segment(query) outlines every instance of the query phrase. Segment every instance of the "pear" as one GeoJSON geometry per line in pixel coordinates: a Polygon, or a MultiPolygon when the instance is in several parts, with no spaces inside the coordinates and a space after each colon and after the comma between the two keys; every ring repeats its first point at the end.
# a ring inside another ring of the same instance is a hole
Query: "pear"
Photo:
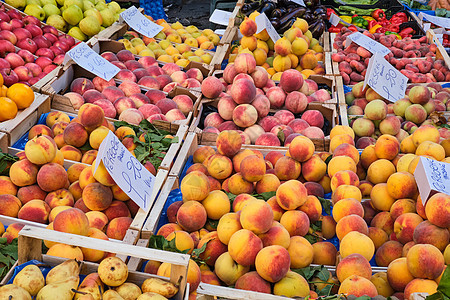
{"type": "Polygon", "coordinates": [[[83,18],[83,12],[79,6],[75,5],[71,5],[64,10],[62,15],[64,19],[68,24],[76,26],[83,18]]]}
{"type": "Polygon", "coordinates": [[[101,261],[98,267],[98,272],[101,279],[104,283],[110,286],[119,286],[127,280],[128,276],[128,267],[120,258],[116,257],[108,257],[101,261]]]}
{"type": "Polygon", "coordinates": [[[107,27],[111,26],[115,21],[114,15],[112,11],[109,9],[103,9],[105,10],[100,10],[100,13],[102,17],[103,23],[102,21],[102,26],[107,27]]]}
{"type": "Polygon", "coordinates": [[[93,36],[99,33],[100,31],[100,24],[96,18],[92,16],[88,16],[81,20],[79,24],[79,27],[82,32],[88,36],[93,36]]]}
{"type": "Polygon", "coordinates": [[[31,296],[28,292],[28,291],[21,287],[17,286],[13,284],[8,284],[1,287],[0,288],[0,300],[20,299],[21,300],[32,300],[31,296]]]}
{"type": "Polygon", "coordinates": [[[115,288],[115,291],[120,294],[123,298],[128,299],[135,299],[141,295],[142,293],[140,287],[133,283],[127,282],[126,282],[119,286],[120,287],[115,288]]]}
{"type": "Polygon", "coordinates": [[[40,6],[45,6],[47,4],[51,4],[57,6],[57,2],[54,0],[41,0],[39,1],[43,4],[40,6]]]}
{"type": "Polygon", "coordinates": [[[143,292],[154,292],[164,296],[167,298],[172,298],[178,291],[178,287],[176,286],[172,283],[168,281],[157,278],[147,278],[143,283],[141,287],[143,292]]]}
{"type": "Polygon", "coordinates": [[[98,2],[95,4],[95,8],[100,11],[106,9],[107,9],[107,5],[103,2],[98,2]]]}
{"type": "Polygon", "coordinates": [[[77,5],[80,9],[84,10],[84,5],[83,0],[65,0],[64,3],[64,7],[67,8],[73,5],[77,5]]]}
{"type": "Polygon", "coordinates": [[[43,6],[43,11],[44,9],[47,18],[53,15],[60,15],[61,13],[61,12],[57,6],[52,4],[47,4],[43,6]]]}
{"type": "Polygon", "coordinates": [[[113,9],[113,10],[115,14],[119,12],[121,8],[119,4],[117,2],[113,1],[108,4],[108,8],[113,9]]]}
{"type": "Polygon", "coordinates": [[[37,18],[41,21],[44,21],[46,16],[45,12],[42,7],[36,4],[31,4],[27,5],[24,11],[26,14],[31,15],[37,18]]]}
{"type": "MultiPolygon", "coordinates": [[[[78,288],[77,291],[87,293],[91,295],[92,295],[93,299],[96,300],[100,300],[102,295],[104,291],[104,287],[102,282],[99,277],[98,273],[92,273],[88,275],[87,275],[78,288]]],[[[73,299],[78,300],[82,299],[82,293],[77,293],[73,299]]]]}
{"type": "Polygon", "coordinates": [[[47,24],[52,26],[61,31],[66,32],[67,30],[67,24],[62,16],[58,15],[52,15],[50,16],[49,16],[46,22],[47,24]]]}
{"type": "Polygon", "coordinates": [[[75,26],[70,29],[67,34],[79,40],[83,41],[87,39],[87,37],[80,29],[80,28],[75,26]]]}
{"type": "Polygon", "coordinates": [[[84,12],[84,17],[86,17],[90,16],[94,17],[98,20],[99,24],[102,24],[103,20],[101,15],[99,11],[97,9],[93,8],[91,9],[89,9],[84,12]]]}
{"type": "Polygon", "coordinates": [[[84,8],[83,11],[85,11],[91,9],[95,9],[95,5],[91,2],[88,0],[84,0],[83,3],[84,8]]]}
{"type": "Polygon", "coordinates": [[[13,283],[15,285],[24,288],[31,296],[35,296],[39,291],[45,284],[45,280],[43,275],[39,268],[35,265],[28,265],[21,270],[15,277],[13,283]]]}
{"type": "Polygon", "coordinates": [[[152,292],[147,292],[145,293],[144,293],[137,298],[137,300],[166,300],[169,299],[165,297],[156,293],[152,292]]]}
{"type": "Polygon", "coordinates": [[[79,281],[79,277],[73,277],[73,276],[61,281],[45,285],[37,294],[36,300],[71,300],[74,296],[74,291],[78,287],[79,281]]]}
{"type": "Polygon", "coordinates": [[[64,0],[56,0],[57,4],[62,7],[64,6],[64,0]]]}
{"type": "Polygon", "coordinates": [[[117,292],[113,290],[109,290],[104,293],[103,294],[103,300],[124,300],[124,298],[117,293],[117,292]]]}
{"type": "Polygon", "coordinates": [[[65,280],[70,277],[78,277],[80,268],[79,264],[76,260],[72,259],[71,260],[67,260],[51,269],[47,275],[46,278],[46,284],[56,283],[65,280]]]}
{"type": "Polygon", "coordinates": [[[34,4],[38,5],[42,7],[43,6],[40,0],[27,0],[27,5],[34,4]]]}
{"type": "Polygon", "coordinates": [[[27,3],[27,0],[5,0],[6,3],[18,9],[22,10],[26,7],[27,3]]]}

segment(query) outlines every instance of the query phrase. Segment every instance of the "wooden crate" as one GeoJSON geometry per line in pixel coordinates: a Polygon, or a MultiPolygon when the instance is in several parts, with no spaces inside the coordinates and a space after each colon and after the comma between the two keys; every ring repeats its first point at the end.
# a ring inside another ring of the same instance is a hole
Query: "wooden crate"
{"type": "Polygon", "coordinates": [[[7,134],[3,133],[0,132],[0,149],[3,153],[7,153],[8,149],[9,142],[7,134]]]}
{"type": "MultiPolygon", "coordinates": [[[[18,245],[19,247],[17,266],[34,259],[45,263],[51,266],[55,266],[67,260],[67,259],[42,254],[42,241],[45,240],[98,250],[113,253],[122,256],[138,257],[142,259],[171,263],[170,282],[179,285],[179,291],[173,298],[179,300],[184,299],[188,300],[189,288],[187,281],[187,273],[189,262],[189,255],[163,251],[130,245],[125,245],[110,241],[105,241],[87,237],[28,226],[25,226],[19,233],[18,245]]],[[[164,278],[158,276],[129,270],[127,282],[132,282],[140,286],[147,278],[164,278]]],[[[97,271],[99,264],[87,262],[81,262],[80,274],[86,275],[97,271]]],[[[14,270],[12,269],[2,282],[7,282],[14,276],[14,270]]]]}
{"type": "Polygon", "coordinates": [[[27,108],[18,112],[17,116],[14,119],[2,122],[0,122],[0,132],[7,134],[8,138],[8,146],[12,145],[35,124],[42,113],[50,112],[50,106],[51,100],[49,96],[35,92],[35,99],[31,105],[27,108]]]}

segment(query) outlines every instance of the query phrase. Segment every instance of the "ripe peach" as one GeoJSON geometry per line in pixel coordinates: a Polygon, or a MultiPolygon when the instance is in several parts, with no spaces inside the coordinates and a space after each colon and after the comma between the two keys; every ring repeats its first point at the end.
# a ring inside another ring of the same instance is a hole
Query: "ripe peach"
{"type": "MultiPolygon", "coordinates": [[[[244,78],[238,80],[233,82],[231,86],[229,94],[237,104],[250,104],[254,99],[256,95],[256,88],[254,84],[251,80],[244,78]]],[[[247,126],[240,126],[243,127],[247,127],[251,125],[253,124],[251,124],[247,126]]],[[[256,116],[257,114],[256,110],[255,108],[256,116]]],[[[252,110],[252,116],[254,112],[252,110]]]]}
{"type": "Polygon", "coordinates": [[[393,260],[389,265],[387,271],[387,278],[390,285],[395,291],[403,291],[407,284],[414,279],[413,275],[409,272],[407,264],[407,258],[403,257],[393,260]]]}
{"type": "Polygon", "coordinates": [[[49,192],[57,190],[65,187],[68,182],[68,176],[65,170],[61,165],[54,163],[48,163],[41,167],[37,175],[37,182],[40,188],[45,191],[49,192]]]}
{"type": "Polygon", "coordinates": [[[64,145],[60,150],[60,151],[62,154],[64,159],[69,160],[80,162],[82,158],[82,155],[81,151],[73,146],[68,145],[64,145]]]}
{"type": "Polygon", "coordinates": [[[447,229],[441,228],[437,226],[426,220],[415,227],[413,235],[413,239],[416,244],[430,244],[438,248],[442,252],[446,247],[449,243],[450,234],[447,229]]]}
{"type": "Polygon", "coordinates": [[[106,235],[110,238],[112,239],[123,240],[125,236],[127,231],[131,224],[133,220],[132,218],[128,217],[119,217],[110,221],[107,227],[106,231],[106,235]]]}
{"type": "Polygon", "coordinates": [[[357,215],[349,215],[342,218],[337,222],[336,229],[336,234],[340,241],[341,240],[350,232],[352,232],[356,231],[366,235],[368,235],[368,228],[363,218],[357,215]]]}
{"type": "Polygon", "coordinates": [[[46,121],[46,125],[50,128],[55,124],[59,122],[65,122],[69,123],[70,121],[70,119],[66,113],[59,111],[51,111],[47,116],[46,121]]]}
{"type": "Polygon", "coordinates": [[[180,187],[184,200],[189,201],[191,200],[200,201],[204,199],[208,196],[209,192],[209,182],[207,176],[203,173],[199,171],[193,171],[185,176],[182,181],[180,187]]]}
{"type": "Polygon", "coordinates": [[[228,245],[230,239],[233,234],[237,231],[241,229],[242,229],[242,227],[240,223],[240,217],[238,214],[234,213],[228,213],[226,214],[220,218],[217,228],[217,232],[219,240],[224,244],[228,245]]]}
{"type": "Polygon", "coordinates": [[[323,216],[322,219],[322,228],[321,228],[323,236],[328,239],[330,239],[335,236],[336,232],[336,223],[332,217],[330,216],[323,216]]]}
{"type": "Polygon", "coordinates": [[[267,232],[271,228],[273,220],[273,212],[269,204],[262,200],[249,201],[242,209],[240,217],[240,221],[244,229],[247,229],[258,235],[267,232]]]}
{"type": "Polygon", "coordinates": [[[103,230],[109,221],[107,216],[102,212],[98,211],[88,211],[90,212],[86,212],[86,216],[88,219],[90,228],[96,228],[103,231],[103,230]]]}
{"type": "Polygon", "coordinates": [[[261,239],[263,243],[263,247],[266,247],[272,245],[279,245],[287,249],[290,243],[290,236],[288,231],[281,225],[277,222],[274,222],[271,228],[265,233],[258,235],[261,239]]]}
{"type": "Polygon", "coordinates": [[[338,280],[342,283],[344,280],[353,275],[357,275],[365,278],[370,279],[372,275],[372,269],[369,262],[360,254],[351,254],[346,257],[339,262],[336,268],[336,273],[338,280]]]}
{"type": "Polygon", "coordinates": [[[212,231],[203,236],[200,240],[197,247],[201,249],[205,243],[206,245],[205,251],[200,255],[200,259],[204,259],[209,266],[214,266],[215,263],[218,257],[227,251],[227,245],[224,244],[219,240],[217,231],[212,231]]]}
{"type": "Polygon", "coordinates": [[[330,265],[334,266],[336,263],[336,258],[337,252],[336,248],[332,243],[328,242],[319,242],[312,244],[312,245],[314,252],[313,259],[312,263],[322,265],[330,265]]]}
{"type": "Polygon", "coordinates": [[[301,206],[298,209],[303,212],[307,214],[311,222],[315,222],[319,220],[322,215],[322,206],[319,200],[316,196],[310,195],[307,196],[307,201],[301,206]]]}
{"type": "Polygon", "coordinates": [[[27,142],[25,146],[25,153],[29,161],[33,163],[38,165],[42,165],[51,162],[55,158],[57,149],[57,145],[51,137],[46,135],[44,135],[35,137],[27,142]]]}
{"type": "Polygon", "coordinates": [[[375,250],[374,244],[370,238],[365,234],[361,233],[357,231],[351,231],[344,236],[340,242],[340,253],[343,258],[347,257],[349,255],[354,253],[358,253],[362,255],[369,261],[370,261],[374,254],[375,250]]]}
{"type": "Polygon", "coordinates": [[[284,226],[291,236],[303,236],[307,234],[310,226],[310,221],[307,214],[302,211],[294,210],[286,211],[282,216],[280,220],[280,224],[284,226]]]}
{"type": "Polygon", "coordinates": [[[450,219],[448,208],[450,201],[450,196],[443,193],[437,193],[427,200],[425,207],[425,212],[426,216],[431,223],[442,228],[446,228],[450,227],[450,222],[449,217],[450,219]]]}
{"type": "Polygon", "coordinates": [[[107,209],[106,209],[102,212],[107,216],[109,220],[111,220],[118,217],[131,217],[130,211],[125,203],[121,201],[114,200],[107,209]]]}
{"type": "Polygon", "coordinates": [[[284,156],[277,160],[277,161],[274,167],[275,173],[276,176],[281,180],[289,180],[296,179],[300,176],[301,172],[301,166],[300,162],[297,161],[290,157],[286,156],[284,156]]]}
{"type": "Polygon", "coordinates": [[[446,156],[444,148],[439,144],[429,141],[423,141],[417,148],[415,154],[419,156],[430,156],[439,161],[442,161],[445,157],[446,156]]]}
{"type": "Polygon", "coordinates": [[[68,178],[70,183],[72,183],[78,180],[82,171],[87,167],[85,164],[79,163],[78,163],[71,165],[67,170],[68,178]]]}
{"type": "Polygon", "coordinates": [[[353,159],[347,156],[336,156],[331,159],[328,164],[328,174],[331,178],[332,177],[338,172],[344,170],[349,170],[355,172],[356,172],[356,165],[353,159]]]}
{"type": "Polygon", "coordinates": [[[61,257],[61,258],[74,259],[81,261],[84,259],[83,254],[80,248],[79,247],[63,244],[53,244],[55,245],[51,246],[47,252],[47,255],[61,257]]]}
{"type": "Polygon", "coordinates": [[[111,189],[99,183],[95,182],[87,185],[83,190],[82,198],[83,196],[83,201],[87,207],[91,210],[101,211],[109,207],[112,202],[113,195],[111,189]]]}
{"type": "Polygon", "coordinates": [[[258,274],[255,270],[251,272],[247,273],[242,276],[236,281],[235,288],[239,289],[252,291],[257,292],[270,294],[271,292],[271,287],[270,283],[266,281],[260,276],[258,274]]]}
{"type": "Polygon", "coordinates": [[[280,141],[276,135],[272,133],[265,133],[261,135],[255,140],[255,145],[268,146],[273,146],[277,147],[281,145],[280,141]]]}
{"type": "Polygon", "coordinates": [[[28,201],[36,199],[41,200],[45,200],[47,193],[40,189],[40,187],[36,184],[32,185],[19,188],[19,189],[17,193],[17,197],[21,202],[23,204],[27,203],[28,201]]]}
{"type": "Polygon", "coordinates": [[[263,247],[261,239],[249,230],[245,229],[241,229],[233,234],[229,240],[228,249],[230,256],[239,264],[243,266],[249,266],[254,265],[256,257],[258,253],[263,247]]]}
{"type": "Polygon", "coordinates": [[[393,261],[398,258],[402,257],[402,254],[403,246],[400,242],[396,241],[388,241],[376,250],[375,259],[376,261],[378,266],[382,267],[386,267],[393,261]]]}
{"type": "Polygon", "coordinates": [[[165,237],[166,237],[170,234],[175,231],[182,231],[183,229],[178,225],[174,223],[168,223],[166,224],[165,224],[158,230],[157,235],[161,235],[165,237]]]}
{"type": "Polygon", "coordinates": [[[397,139],[393,136],[387,134],[383,134],[383,135],[379,137],[375,145],[375,153],[379,159],[386,159],[391,160],[396,157],[399,152],[400,148],[400,145],[397,139]]]}
{"type": "Polygon", "coordinates": [[[352,185],[341,185],[336,188],[336,189],[332,194],[332,200],[333,204],[335,204],[339,201],[343,199],[352,198],[357,200],[360,201],[362,200],[362,196],[361,192],[359,188],[352,185]]]}
{"type": "Polygon", "coordinates": [[[217,138],[216,143],[217,148],[219,153],[220,154],[231,157],[238,153],[240,149],[242,144],[242,140],[238,132],[234,131],[226,130],[220,133],[217,138]]]}
{"type": "Polygon", "coordinates": [[[387,273],[385,272],[381,272],[374,274],[370,279],[370,280],[375,286],[377,290],[378,294],[384,297],[388,297],[393,295],[394,291],[390,285],[389,284],[387,277],[387,273]]]}
{"type": "Polygon", "coordinates": [[[379,159],[370,164],[367,171],[367,180],[374,184],[381,183],[386,183],[388,179],[391,175],[395,173],[395,166],[389,160],[385,159],[379,159]]]}
{"type": "Polygon", "coordinates": [[[82,163],[92,165],[93,161],[95,160],[98,153],[98,151],[96,150],[89,150],[83,154],[81,161],[82,163]]]}
{"type": "Polygon", "coordinates": [[[187,232],[183,231],[175,231],[171,233],[165,238],[169,241],[173,241],[171,240],[175,239],[175,244],[177,249],[181,251],[189,250],[188,251],[189,255],[194,249],[194,242],[191,236],[187,232]]]}
{"type": "Polygon", "coordinates": [[[44,201],[40,200],[31,200],[21,207],[18,213],[17,218],[22,219],[39,223],[45,224],[47,223],[49,214],[51,210],[50,208],[44,201]]]}
{"type": "Polygon", "coordinates": [[[435,281],[431,280],[417,278],[410,281],[406,287],[405,286],[404,295],[405,299],[410,299],[413,293],[426,293],[430,295],[431,295],[437,292],[437,289],[438,285],[435,281]]]}
{"type": "Polygon", "coordinates": [[[347,144],[355,145],[354,142],[353,138],[348,134],[341,134],[333,137],[330,141],[330,152],[334,152],[337,147],[342,144],[349,143],[347,144]]]}
{"type": "Polygon", "coordinates": [[[342,282],[339,288],[338,294],[342,294],[351,295],[358,297],[365,296],[374,297],[378,295],[377,290],[375,286],[370,280],[360,276],[356,275],[352,275],[342,282]]]}
{"type": "Polygon", "coordinates": [[[236,58],[234,62],[234,67],[237,73],[245,73],[249,74],[253,73],[256,67],[256,63],[255,59],[252,54],[246,53],[241,53],[236,56],[236,58]]]}
{"type": "Polygon", "coordinates": [[[314,154],[311,158],[304,162],[303,163],[301,167],[303,177],[308,181],[313,181],[317,182],[321,180],[326,173],[327,166],[323,160],[318,156],[314,154]]]}
{"type": "Polygon", "coordinates": [[[374,185],[372,189],[370,194],[371,202],[372,205],[375,209],[383,211],[390,211],[390,209],[395,200],[388,192],[388,188],[386,183],[379,183],[375,185],[374,185]]]}
{"type": "Polygon", "coordinates": [[[288,297],[304,297],[308,296],[310,292],[309,285],[305,278],[299,274],[292,271],[288,271],[285,277],[283,278],[274,285],[274,292],[273,290],[274,295],[278,295],[288,297]]]}
{"type": "Polygon", "coordinates": [[[57,231],[87,236],[89,231],[89,221],[84,212],[79,209],[75,208],[72,208],[59,212],[56,216],[53,222],[53,229],[57,231]]]}
{"type": "Polygon", "coordinates": [[[302,183],[296,180],[290,180],[282,184],[281,184],[277,190],[276,195],[278,204],[285,210],[291,210],[296,208],[302,205],[306,202],[307,198],[307,193],[306,189],[302,183]]]}
{"type": "Polygon", "coordinates": [[[439,249],[432,245],[426,244],[417,244],[410,248],[407,255],[406,261],[409,271],[414,277],[434,280],[440,276],[445,265],[444,258],[442,254],[439,249]]]}
{"type": "Polygon", "coordinates": [[[51,192],[45,197],[45,201],[49,206],[52,209],[57,206],[73,206],[74,204],[74,199],[72,195],[68,190],[64,189],[60,189],[55,191],[51,192]]]}
{"type": "Polygon", "coordinates": [[[233,202],[233,210],[234,212],[238,212],[241,211],[244,206],[249,202],[257,199],[252,196],[248,194],[241,194],[237,196],[233,202]]]}
{"type": "Polygon", "coordinates": [[[440,135],[438,129],[432,125],[421,125],[417,130],[416,129],[412,135],[412,139],[415,146],[418,147],[422,142],[426,141],[430,141],[435,143],[439,143],[440,135]]]}
{"type": "Polygon", "coordinates": [[[281,246],[277,245],[273,245],[264,248],[260,251],[258,253],[255,260],[255,264],[256,270],[261,277],[270,282],[276,282],[282,279],[286,274],[289,270],[291,264],[290,255],[286,249],[281,246]]]}
{"type": "Polygon", "coordinates": [[[413,240],[413,236],[414,230],[423,220],[420,216],[414,213],[406,213],[401,215],[395,220],[394,225],[394,231],[396,235],[397,240],[404,244],[408,242],[413,240]]]}
{"type": "Polygon", "coordinates": [[[8,194],[16,196],[17,194],[18,189],[17,188],[8,176],[0,176],[0,189],[2,190],[2,194],[8,194]]]}
{"type": "Polygon", "coordinates": [[[218,220],[225,214],[230,212],[230,202],[228,196],[224,192],[220,190],[211,191],[207,197],[202,201],[202,205],[203,205],[206,211],[208,218],[214,220],[218,220]]]}
{"type": "Polygon", "coordinates": [[[405,213],[415,213],[416,211],[416,204],[413,200],[409,199],[399,199],[392,204],[390,211],[391,216],[394,220],[398,218],[401,215],[405,213]]]}
{"type": "Polygon", "coordinates": [[[250,270],[250,266],[244,266],[234,261],[229,252],[225,252],[216,260],[215,267],[215,272],[218,277],[226,284],[231,285],[235,284],[238,279],[250,270]]]}
{"type": "Polygon", "coordinates": [[[290,242],[288,249],[287,249],[291,258],[290,264],[293,269],[299,268],[303,268],[308,266],[312,263],[314,254],[314,250],[312,245],[304,238],[300,236],[292,236],[290,242]]]}
{"type": "Polygon", "coordinates": [[[87,104],[82,105],[79,110],[78,113],[78,118],[81,124],[89,130],[92,130],[102,125],[102,124],[104,120],[104,113],[102,109],[98,106],[93,104],[85,103],[87,104]]]}
{"type": "Polygon", "coordinates": [[[260,180],[256,183],[255,189],[258,194],[269,192],[276,191],[280,185],[280,181],[276,175],[272,174],[264,174],[260,180]]]}
{"type": "Polygon", "coordinates": [[[389,212],[385,211],[386,212],[380,212],[377,214],[375,216],[372,220],[370,224],[370,226],[377,227],[382,229],[389,235],[393,232],[394,222],[389,212]]]}
{"type": "Polygon", "coordinates": [[[279,85],[287,93],[299,90],[302,86],[304,82],[304,80],[302,74],[298,71],[294,69],[289,69],[284,72],[281,76],[279,85]]]}
{"type": "Polygon", "coordinates": [[[380,228],[374,227],[369,227],[368,230],[368,236],[370,237],[374,244],[376,250],[382,246],[383,244],[389,240],[389,238],[386,232],[380,228]]]}
{"type": "Polygon", "coordinates": [[[177,220],[179,225],[184,229],[189,232],[198,230],[204,226],[206,222],[207,216],[205,208],[199,202],[195,201],[186,201],[179,209],[177,215],[177,220]]]}
{"type": "Polygon", "coordinates": [[[304,162],[311,158],[314,153],[315,149],[315,147],[311,140],[305,137],[299,136],[294,138],[289,146],[289,152],[291,157],[296,160],[300,162],[304,162]]]}
{"type": "Polygon", "coordinates": [[[333,217],[336,222],[339,222],[343,217],[354,214],[355,215],[362,217],[364,216],[364,211],[363,207],[359,201],[355,199],[351,198],[346,198],[348,199],[343,199],[339,201],[334,205],[332,213],[333,217]]]}
{"type": "Polygon", "coordinates": [[[4,195],[0,195],[0,214],[3,215],[16,218],[22,206],[21,202],[16,196],[8,194],[2,194],[4,195]]]}

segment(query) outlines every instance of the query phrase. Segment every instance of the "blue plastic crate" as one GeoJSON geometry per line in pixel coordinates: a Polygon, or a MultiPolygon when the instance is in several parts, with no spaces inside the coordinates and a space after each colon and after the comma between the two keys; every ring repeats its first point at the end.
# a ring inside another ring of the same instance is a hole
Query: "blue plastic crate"
{"type": "Polygon", "coordinates": [[[139,3],[140,3],[140,7],[144,8],[145,14],[150,16],[155,20],[159,19],[163,19],[167,20],[167,16],[164,10],[162,0],[140,0],[139,3]]]}
{"type": "Polygon", "coordinates": [[[408,6],[409,5],[403,4],[404,8],[408,10],[409,11],[413,12],[414,14],[419,15],[420,12],[425,13],[433,16],[435,15],[435,11],[431,10],[425,10],[413,9],[408,6]]]}

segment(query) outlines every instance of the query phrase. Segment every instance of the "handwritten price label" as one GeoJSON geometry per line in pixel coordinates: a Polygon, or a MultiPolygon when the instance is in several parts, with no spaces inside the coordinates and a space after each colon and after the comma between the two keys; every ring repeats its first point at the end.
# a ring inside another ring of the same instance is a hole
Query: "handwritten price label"
{"type": "Polygon", "coordinates": [[[448,163],[441,162],[424,157],[421,157],[419,162],[414,172],[422,202],[424,205],[428,199],[433,194],[438,192],[443,193],[450,195],[450,164],[448,163]]]}
{"type": "Polygon", "coordinates": [[[64,62],[66,63],[70,58],[76,63],[83,68],[96,75],[108,81],[112,79],[120,70],[118,67],[112,64],[97,53],[89,47],[86,43],[82,42],[67,52],[64,62]]]}
{"type": "Polygon", "coordinates": [[[356,32],[346,37],[348,38],[346,38],[345,46],[348,47],[351,43],[352,41],[371,52],[372,54],[379,53],[383,55],[381,56],[384,56],[391,52],[388,48],[363,34],[359,33],[360,32],[356,32]]]}
{"type": "Polygon", "coordinates": [[[419,16],[419,17],[422,21],[423,19],[424,18],[429,21],[438,26],[445,28],[450,29],[450,18],[439,17],[430,15],[424,13],[420,13],[419,16]]]}
{"type": "Polygon", "coordinates": [[[99,147],[96,163],[94,167],[94,174],[97,169],[101,161],[103,161],[105,167],[118,186],[143,210],[147,211],[151,208],[150,197],[153,189],[155,178],[125,147],[112,131],[110,131],[99,147]]]}
{"type": "Polygon", "coordinates": [[[257,25],[257,33],[259,33],[263,30],[266,29],[269,36],[272,40],[274,43],[279,39],[281,38],[265,14],[266,13],[262,13],[255,18],[255,21],[257,25]]]}
{"type": "Polygon", "coordinates": [[[408,78],[401,73],[388,62],[384,59],[383,55],[377,52],[370,59],[364,82],[364,89],[367,84],[381,96],[386,99],[392,102],[395,102],[404,97],[406,89],[408,78]]]}
{"type": "Polygon", "coordinates": [[[213,23],[226,26],[229,24],[229,20],[232,14],[232,12],[225,11],[223,10],[215,9],[210,18],[209,19],[210,22],[213,23]]]}
{"type": "Polygon", "coordinates": [[[362,32],[365,30],[359,27],[354,25],[347,22],[346,22],[336,15],[337,14],[332,13],[330,16],[329,22],[334,26],[336,26],[340,23],[344,24],[348,26],[352,26],[356,27],[358,31],[362,32]]]}
{"type": "Polygon", "coordinates": [[[142,14],[138,10],[135,6],[131,6],[131,7],[121,13],[120,14],[120,22],[125,21],[128,25],[141,34],[147,37],[152,38],[162,31],[163,27],[151,21],[142,14]]]}

